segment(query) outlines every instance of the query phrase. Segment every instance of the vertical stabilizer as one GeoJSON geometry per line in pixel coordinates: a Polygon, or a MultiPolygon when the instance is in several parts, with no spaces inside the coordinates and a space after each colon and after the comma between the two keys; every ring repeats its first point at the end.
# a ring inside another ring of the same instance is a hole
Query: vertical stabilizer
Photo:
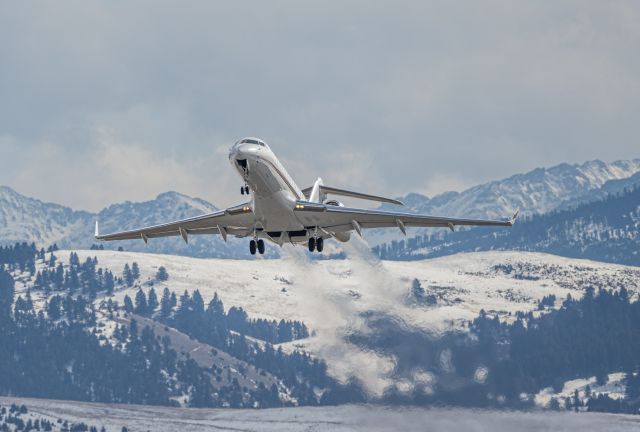
{"type": "Polygon", "coordinates": [[[318,177],[313,186],[309,197],[309,201],[311,202],[320,203],[322,202],[324,198],[324,194],[321,188],[323,184],[322,178],[318,177]]]}

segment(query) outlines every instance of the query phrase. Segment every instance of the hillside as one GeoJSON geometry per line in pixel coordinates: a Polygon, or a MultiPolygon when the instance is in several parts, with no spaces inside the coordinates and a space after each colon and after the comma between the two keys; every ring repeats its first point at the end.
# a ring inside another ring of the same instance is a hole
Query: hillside
{"type": "Polygon", "coordinates": [[[442,233],[437,236],[421,236],[389,244],[384,244],[374,248],[376,254],[385,259],[419,259],[454,254],[459,252],[489,250],[518,250],[544,252],[570,257],[591,259],[608,262],[640,266],[640,188],[636,188],[567,210],[538,215],[519,221],[510,229],[497,229],[479,228],[451,233],[442,233]]]}
{"type": "MultiPolygon", "coordinates": [[[[198,289],[207,304],[216,292],[227,306],[241,306],[250,316],[271,319],[303,320],[315,336],[283,345],[286,349],[301,348],[327,361],[330,374],[342,381],[354,376],[361,380],[373,394],[378,394],[395,381],[391,372],[394,362],[392,357],[357,347],[345,338],[348,334],[368,333],[369,317],[382,313],[417,331],[438,334],[446,330],[461,329],[482,310],[508,320],[518,311],[536,311],[540,299],[551,294],[562,300],[569,294],[579,299],[587,284],[605,287],[625,286],[632,294],[640,290],[640,269],[533,253],[489,252],[458,255],[431,260],[408,262],[379,262],[363,257],[356,244],[347,260],[310,261],[299,248],[285,247],[285,257],[280,260],[262,260],[251,264],[242,260],[219,260],[107,251],[78,251],[81,261],[96,255],[100,264],[118,274],[126,263],[137,262],[140,267],[142,284],[153,279],[159,266],[165,266],[170,276],[166,283],[153,283],[159,293],[165,285],[178,293],[198,289]],[[411,285],[416,278],[425,291],[422,302],[412,294],[411,285]],[[435,301],[425,301],[432,295],[435,301]]],[[[134,299],[137,287],[115,291],[113,299],[122,305],[125,294],[134,299]]],[[[61,251],[56,254],[62,262],[68,261],[68,252],[61,251]]],[[[32,293],[36,304],[38,296],[32,293]]]]}
{"type": "MultiPolygon", "coordinates": [[[[362,240],[347,244],[346,259],[314,261],[300,248],[285,246],[282,260],[252,260],[206,259],[110,251],[74,251],[36,252],[30,263],[27,245],[2,250],[6,270],[0,270],[0,321],[7,343],[8,355],[0,356],[2,367],[16,372],[0,383],[0,390],[7,394],[99,401],[204,407],[231,407],[334,404],[372,400],[401,403],[528,407],[538,399],[557,402],[564,382],[596,375],[599,385],[608,373],[620,384],[619,373],[634,365],[639,347],[632,330],[640,321],[640,269],[529,252],[486,252],[462,254],[422,261],[377,261],[362,240]],[[533,367],[509,372],[514,362],[550,362],[549,349],[568,351],[558,361],[540,370],[533,367]],[[566,338],[582,341],[578,347],[564,344],[566,338]],[[511,356],[504,357],[505,344],[512,345],[511,356]],[[489,394],[500,394],[502,399],[486,400],[489,394]],[[608,329],[619,335],[614,343],[609,336],[608,329]],[[540,349],[528,350],[532,342],[540,345],[540,349]],[[613,320],[612,316],[628,316],[624,321],[613,320]],[[47,378],[35,379],[35,369],[47,378]],[[587,339],[597,348],[592,354],[587,339]],[[564,324],[553,327],[554,319],[564,324]]],[[[618,383],[597,388],[621,394],[618,383]]]]}

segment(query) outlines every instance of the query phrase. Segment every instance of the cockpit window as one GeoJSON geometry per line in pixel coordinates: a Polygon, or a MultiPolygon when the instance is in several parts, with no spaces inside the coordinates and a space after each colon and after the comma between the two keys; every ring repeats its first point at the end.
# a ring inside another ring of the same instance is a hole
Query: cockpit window
{"type": "Polygon", "coordinates": [[[240,144],[245,143],[254,144],[259,145],[264,147],[267,145],[263,142],[258,140],[252,139],[242,139],[244,140],[240,141],[240,144]]]}

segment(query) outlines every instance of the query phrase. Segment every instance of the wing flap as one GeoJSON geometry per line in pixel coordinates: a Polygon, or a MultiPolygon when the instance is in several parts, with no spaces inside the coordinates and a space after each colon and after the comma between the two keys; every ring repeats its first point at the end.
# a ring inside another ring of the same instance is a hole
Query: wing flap
{"type": "Polygon", "coordinates": [[[187,235],[215,234],[220,234],[220,226],[225,230],[225,237],[227,232],[237,235],[242,235],[250,231],[254,221],[254,216],[250,207],[246,203],[238,206],[208,214],[198,216],[186,219],[148,227],[102,235],[98,231],[97,223],[96,226],[95,239],[105,241],[143,239],[146,243],[147,239],[182,235],[184,239],[187,235]]]}
{"type": "Polygon", "coordinates": [[[296,209],[297,218],[306,226],[316,226],[336,231],[343,231],[352,230],[355,222],[362,228],[409,227],[438,227],[451,228],[457,226],[501,226],[508,227],[514,224],[517,213],[512,218],[505,220],[487,220],[443,217],[396,212],[329,206],[325,206],[322,212],[317,206],[307,211],[306,206],[296,209]]]}

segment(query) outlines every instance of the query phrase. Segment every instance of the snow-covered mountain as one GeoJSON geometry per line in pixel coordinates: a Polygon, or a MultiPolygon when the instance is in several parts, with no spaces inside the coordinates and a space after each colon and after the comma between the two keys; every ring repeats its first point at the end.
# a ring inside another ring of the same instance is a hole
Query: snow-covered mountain
{"type": "Polygon", "coordinates": [[[640,171],[640,158],[606,163],[599,160],[589,161],[579,165],[562,164],[549,168],[539,168],[523,174],[517,174],[505,179],[494,181],[473,187],[462,192],[448,192],[429,198],[419,194],[410,194],[404,197],[404,202],[412,211],[433,214],[459,216],[499,218],[509,216],[515,208],[520,208],[523,215],[543,214],[555,209],[563,202],[585,196],[600,188],[608,181],[628,178],[640,171]]]}
{"type": "MultiPolygon", "coordinates": [[[[77,211],[57,204],[47,203],[22,195],[7,187],[0,187],[0,243],[5,244],[24,241],[35,242],[38,246],[46,247],[55,243],[62,248],[89,248],[95,241],[93,237],[95,220],[100,221],[101,232],[111,232],[156,224],[168,221],[186,218],[215,211],[216,207],[204,200],[175,192],[168,192],[158,195],[155,199],[143,202],[126,202],[112,205],[96,213],[77,211]]],[[[223,241],[214,235],[201,237],[191,237],[188,246],[179,238],[155,239],[147,245],[140,241],[128,241],[109,243],[103,243],[104,247],[114,249],[121,246],[128,250],[134,251],[216,257],[243,257],[246,247],[233,239],[223,246],[223,241]]]]}
{"type": "Polygon", "coordinates": [[[447,255],[463,252],[487,250],[521,250],[551,253],[569,257],[584,258],[630,265],[640,265],[640,186],[630,190],[630,182],[617,181],[612,187],[606,188],[612,193],[603,199],[563,210],[554,211],[519,221],[511,228],[477,228],[450,233],[446,231],[434,236],[425,235],[377,246],[373,249],[383,259],[417,259],[447,255]],[[624,192],[614,193],[622,188],[624,192]]]}
{"type": "MultiPolygon", "coordinates": [[[[100,222],[100,231],[106,233],[138,228],[191,217],[216,211],[216,207],[207,201],[175,192],[167,192],[159,195],[153,200],[142,202],[128,202],[112,205],[102,210],[95,216],[100,222]]],[[[120,246],[127,250],[136,251],[206,257],[240,257],[246,255],[246,244],[232,239],[227,244],[218,236],[190,236],[189,244],[185,244],[180,237],[174,237],[154,239],[147,244],[137,240],[108,243],[103,243],[103,246],[112,248],[120,246]]],[[[76,247],[80,245],[93,242],[93,228],[91,223],[74,237],[66,238],[62,245],[66,247],[76,247]]]]}
{"type": "MultiPolygon", "coordinates": [[[[633,181],[640,181],[640,159],[607,163],[597,160],[578,165],[563,164],[550,168],[540,168],[533,171],[477,186],[461,192],[448,192],[430,198],[412,192],[403,198],[407,207],[402,210],[438,215],[500,218],[509,216],[515,208],[521,208],[524,215],[545,213],[565,205],[573,205],[601,198],[612,189],[618,190],[633,181]]],[[[114,204],[95,214],[41,201],[21,195],[7,187],[0,187],[0,244],[26,240],[45,247],[53,243],[65,248],[88,248],[93,242],[93,222],[99,219],[102,233],[144,226],[193,216],[217,210],[212,203],[175,192],[164,193],[149,201],[114,204]]],[[[247,256],[246,243],[232,238],[226,245],[218,236],[191,237],[189,246],[177,238],[155,239],[147,245],[140,241],[105,243],[104,248],[116,248],[122,245],[126,250],[206,257],[240,258],[247,256]]],[[[397,230],[374,230],[365,234],[371,246],[401,238],[397,230]]],[[[425,230],[409,229],[409,235],[423,234],[425,230]]],[[[278,255],[276,248],[268,248],[268,254],[278,255]]]]}
{"type": "MultiPolygon", "coordinates": [[[[565,202],[575,204],[592,201],[607,194],[600,190],[607,182],[629,178],[640,171],[640,158],[606,163],[600,160],[589,161],[582,164],[562,164],[549,168],[538,168],[526,173],[514,175],[508,178],[478,185],[461,192],[447,192],[430,198],[420,194],[413,193],[401,198],[410,212],[457,217],[484,218],[503,218],[511,216],[515,209],[520,209],[522,216],[547,213],[561,206],[565,202]]],[[[396,230],[376,230],[367,233],[367,240],[373,245],[403,238],[396,230]]],[[[427,233],[429,229],[412,229],[410,235],[427,233]]],[[[385,205],[384,208],[398,210],[396,206],[385,205]]]]}
{"type": "MultiPolygon", "coordinates": [[[[34,242],[40,246],[47,246],[64,239],[78,234],[91,225],[93,215],[87,212],[74,210],[57,204],[45,203],[39,200],[24,196],[5,186],[0,186],[0,242],[5,244],[21,241],[34,242]]],[[[77,246],[87,246],[91,244],[89,238],[89,244],[85,241],[77,246]]]]}

